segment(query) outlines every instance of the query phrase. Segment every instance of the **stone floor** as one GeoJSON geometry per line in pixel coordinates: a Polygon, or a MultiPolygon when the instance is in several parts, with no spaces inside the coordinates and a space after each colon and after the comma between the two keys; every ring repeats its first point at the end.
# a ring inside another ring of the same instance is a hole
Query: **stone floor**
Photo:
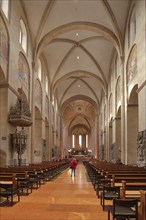
{"type": "Polygon", "coordinates": [[[84,167],[82,164],[78,164],[75,177],[70,177],[70,169],[65,170],[58,178],[43,185],[38,189],[34,189],[32,193],[28,196],[21,196],[21,201],[13,205],[13,207],[8,206],[4,206],[0,208],[0,220],[107,220],[107,212],[103,212],[99,200],[96,196],[96,194],[90,181],[89,180],[84,167]]]}

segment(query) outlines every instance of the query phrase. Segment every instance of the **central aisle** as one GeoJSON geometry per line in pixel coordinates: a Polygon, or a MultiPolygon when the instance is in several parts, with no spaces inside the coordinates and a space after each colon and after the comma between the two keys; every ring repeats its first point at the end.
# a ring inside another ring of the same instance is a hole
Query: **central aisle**
{"type": "Polygon", "coordinates": [[[88,179],[84,165],[79,163],[76,170],[76,176],[71,178],[70,173],[70,169],[65,170],[58,178],[43,185],[39,189],[35,190],[28,196],[21,196],[21,202],[17,203],[12,207],[2,207],[0,214],[1,220],[107,220],[107,212],[103,212],[100,203],[99,199],[97,199],[96,194],[91,183],[88,179]]]}

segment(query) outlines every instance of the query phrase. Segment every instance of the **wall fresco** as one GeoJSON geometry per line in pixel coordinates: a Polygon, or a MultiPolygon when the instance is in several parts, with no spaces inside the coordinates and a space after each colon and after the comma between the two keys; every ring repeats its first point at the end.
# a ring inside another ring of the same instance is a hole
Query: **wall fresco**
{"type": "Polygon", "coordinates": [[[7,68],[9,56],[9,41],[8,36],[5,25],[1,17],[0,18],[0,60],[1,66],[5,74],[7,72],[7,68]]]}
{"type": "Polygon", "coordinates": [[[40,107],[41,110],[42,100],[42,92],[41,85],[38,79],[37,81],[36,79],[35,84],[35,101],[37,106],[40,107]]]}
{"type": "Polygon", "coordinates": [[[127,67],[127,77],[128,85],[131,81],[135,76],[137,72],[137,56],[136,45],[132,50],[128,60],[127,67]]]}
{"type": "Polygon", "coordinates": [[[30,75],[28,65],[26,61],[24,56],[22,56],[24,55],[20,53],[19,55],[18,66],[18,77],[22,82],[26,87],[27,85],[27,89],[29,87],[30,79],[30,75]]]}

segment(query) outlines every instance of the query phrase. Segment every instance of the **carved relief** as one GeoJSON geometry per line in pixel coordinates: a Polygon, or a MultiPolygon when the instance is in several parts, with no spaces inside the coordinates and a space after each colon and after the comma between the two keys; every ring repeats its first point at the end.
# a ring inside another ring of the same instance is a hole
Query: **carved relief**
{"type": "MultiPolygon", "coordinates": [[[[15,106],[13,106],[10,108],[9,117],[8,121],[15,126],[23,126],[21,127],[30,126],[32,124],[31,113],[29,109],[29,106],[27,102],[23,96],[23,92],[21,96],[21,92],[19,92],[20,95],[17,100],[15,106]]],[[[22,89],[17,90],[19,91],[22,89]]]]}
{"type": "Polygon", "coordinates": [[[42,145],[42,161],[46,161],[46,140],[43,139],[42,142],[43,142],[42,145]]]}
{"type": "Polygon", "coordinates": [[[103,143],[100,147],[101,151],[100,149],[100,159],[103,160],[104,160],[105,151],[105,147],[103,143]]]}
{"type": "Polygon", "coordinates": [[[115,162],[115,153],[116,147],[115,143],[112,143],[110,147],[110,157],[112,162],[115,162]]]}
{"type": "Polygon", "coordinates": [[[146,130],[143,131],[139,132],[138,131],[137,142],[137,161],[138,163],[142,163],[145,164],[146,162],[146,130]]]}

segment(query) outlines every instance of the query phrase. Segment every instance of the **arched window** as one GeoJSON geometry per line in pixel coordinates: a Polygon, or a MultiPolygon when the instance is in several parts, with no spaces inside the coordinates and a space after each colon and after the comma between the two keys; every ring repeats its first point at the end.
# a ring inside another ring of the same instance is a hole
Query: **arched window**
{"type": "Polygon", "coordinates": [[[48,93],[48,77],[46,75],[46,93],[48,93]]]}
{"type": "Polygon", "coordinates": [[[88,134],[86,134],[86,148],[88,148],[88,134]]]}
{"type": "Polygon", "coordinates": [[[42,79],[42,65],[40,59],[38,61],[38,77],[41,82],[42,79]]]}
{"type": "Polygon", "coordinates": [[[72,138],[72,146],[74,149],[75,145],[75,135],[73,133],[72,138]]]}
{"type": "Polygon", "coordinates": [[[129,43],[128,41],[129,48],[131,45],[134,41],[136,34],[136,18],[135,9],[133,9],[133,10],[130,17],[129,24],[128,39],[129,43]]]}
{"type": "Polygon", "coordinates": [[[19,41],[22,47],[26,54],[27,50],[27,33],[25,25],[22,19],[20,21],[20,30],[19,37],[19,41]]]}
{"type": "Polygon", "coordinates": [[[79,146],[82,147],[82,135],[79,135],[79,146]]]}
{"type": "Polygon", "coordinates": [[[7,19],[9,18],[9,4],[10,4],[9,0],[2,0],[1,5],[2,10],[4,13],[7,19]]]}

